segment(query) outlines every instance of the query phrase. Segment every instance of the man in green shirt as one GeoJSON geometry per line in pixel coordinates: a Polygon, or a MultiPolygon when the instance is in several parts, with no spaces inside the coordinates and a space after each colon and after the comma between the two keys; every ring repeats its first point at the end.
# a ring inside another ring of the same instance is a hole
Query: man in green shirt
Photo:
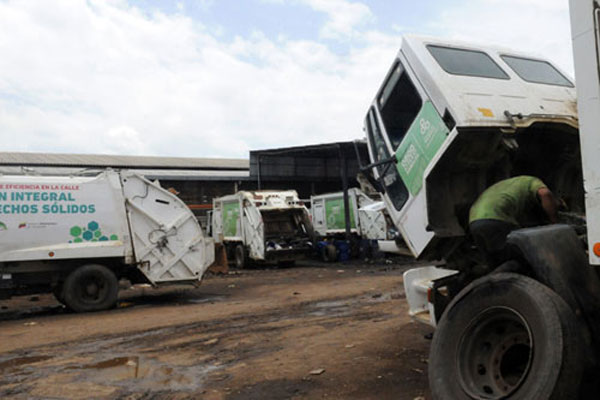
{"type": "Polygon", "coordinates": [[[506,237],[513,230],[546,222],[557,223],[557,202],[552,193],[540,179],[532,176],[518,176],[495,183],[483,192],[471,207],[469,217],[469,229],[477,247],[485,254],[489,267],[496,267],[506,260],[506,237]]]}

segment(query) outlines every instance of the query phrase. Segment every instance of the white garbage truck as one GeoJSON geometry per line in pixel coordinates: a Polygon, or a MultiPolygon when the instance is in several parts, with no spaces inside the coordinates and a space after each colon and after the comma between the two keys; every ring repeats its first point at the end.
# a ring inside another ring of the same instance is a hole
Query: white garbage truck
{"type": "Polygon", "coordinates": [[[350,228],[346,231],[344,196],[344,192],[329,193],[311,196],[311,206],[310,210],[313,226],[317,238],[331,243],[321,248],[322,258],[327,261],[336,260],[337,252],[333,241],[346,239],[346,232],[354,238],[368,241],[377,242],[379,247],[384,248],[391,245],[395,247],[394,239],[396,235],[395,228],[388,215],[385,206],[378,193],[375,199],[368,195],[358,188],[351,188],[347,190],[348,196],[350,228]]]}
{"type": "Polygon", "coordinates": [[[415,258],[433,266],[410,270],[403,276],[411,315],[435,327],[428,364],[430,388],[434,399],[564,399],[597,398],[597,391],[589,393],[588,385],[597,380],[600,340],[600,285],[596,265],[600,265],[600,135],[599,34],[600,6],[596,0],[571,0],[571,11],[578,93],[568,75],[542,57],[500,48],[407,35],[364,120],[371,164],[363,168],[374,175],[391,217],[415,258]],[[529,227],[511,232],[507,238],[508,260],[497,268],[489,268],[470,239],[468,229],[469,209],[481,193],[495,182],[518,175],[538,176],[568,207],[564,223],[529,227]],[[577,93],[579,97],[579,117],[577,111],[577,93]]]}
{"type": "Polygon", "coordinates": [[[214,259],[214,242],[204,234],[192,212],[177,196],[131,171],[105,170],[94,176],[70,176],[0,175],[0,294],[6,298],[13,294],[52,291],[58,300],[77,312],[104,310],[113,307],[117,300],[119,279],[126,278],[133,283],[148,283],[154,286],[175,283],[198,283],[214,259]]]}
{"type": "Polygon", "coordinates": [[[296,191],[292,190],[285,191],[240,191],[234,194],[213,199],[213,207],[211,219],[211,233],[216,243],[224,243],[229,258],[234,260],[236,267],[243,268],[249,266],[251,261],[260,262],[276,262],[284,264],[293,264],[296,260],[306,257],[312,250],[313,229],[309,213],[303,201],[299,199],[296,191]]]}

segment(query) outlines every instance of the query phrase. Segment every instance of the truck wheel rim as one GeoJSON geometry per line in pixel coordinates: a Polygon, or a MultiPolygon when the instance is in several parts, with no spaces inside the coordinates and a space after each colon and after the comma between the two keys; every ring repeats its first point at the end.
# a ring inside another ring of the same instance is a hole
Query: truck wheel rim
{"type": "Polygon", "coordinates": [[[83,280],[81,287],[81,299],[88,303],[95,303],[102,300],[106,293],[107,287],[106,283],[102,277],[96,276],[90,276],[83,280]]]}
{"type": "Polygon", "coordinates": [[[515,310],[505,307],[493,307],[487,309],[476,316],[462,333],[457,350],[457,369],[461,388],[473,399],[500,399],[508,396],[515,392],[526,378],[530,370],[533,354],[533,338],[529,326],[523,317],[515,310]]]}

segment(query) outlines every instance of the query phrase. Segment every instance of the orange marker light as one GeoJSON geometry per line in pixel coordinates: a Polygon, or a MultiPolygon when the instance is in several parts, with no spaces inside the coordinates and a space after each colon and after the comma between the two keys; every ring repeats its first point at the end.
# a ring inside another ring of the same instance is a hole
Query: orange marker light
{"type": "Polygon", "coordinates": [[[49,257],[54,257],[55,253],[54,252],[50,252],[48,253],[49,257]]]}
{"type": "Polygon", "coordinates": [[[596,242],[593,247],[593,251],[596,256],[600,257],[600,242],[596,242]]]}

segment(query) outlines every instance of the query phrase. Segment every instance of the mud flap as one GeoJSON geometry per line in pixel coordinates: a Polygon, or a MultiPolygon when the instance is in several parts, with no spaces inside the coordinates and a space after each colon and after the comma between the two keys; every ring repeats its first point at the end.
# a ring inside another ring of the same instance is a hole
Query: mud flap
{"type": "Polygon", "coordinates": [[[225,247],[222,243],[215,243],[215,248],[214,250],[215,254],[214,261],[208,269],[208,271],[217,274],[226,274],[229,272],[227,254],[225,247]]]}
{"type": "MultiPolygon", "coordinates": [[[[535,279],[549,287],[564,299],[574,312],[585,321],[590,330],[591,338],[600,337],[600,281],[594,268],[588,264],[587,256],[582,243],[572,228],[566,225],[551,225],[542,227],[531,228],[514,231],[508,236],[507,241],[510,250],[520,259],[530,266],[535,279]]],[[[596,343],[597,352],[600,346],[596,343]]]]}

